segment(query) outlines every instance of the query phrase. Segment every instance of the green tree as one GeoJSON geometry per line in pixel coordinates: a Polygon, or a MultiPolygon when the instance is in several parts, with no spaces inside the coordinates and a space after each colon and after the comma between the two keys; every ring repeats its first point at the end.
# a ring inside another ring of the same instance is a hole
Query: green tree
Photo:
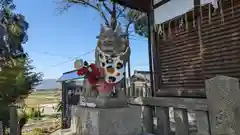
{"type": "Polygon", "coordinates": [[[13,0],[0,0],[0,49],[0,67],[11,66],[15,64],[13,59],[20,56],[25,56],[24,51],[22,45],[22,44],[26,42],[28,38],[27,34],[28,24],[25,20],[25,18],[23,15],[13,12],[15,8],[15,6],[13,2],[13,0]]]}
{"type": "Polygon", "coordinates": [[[31,93],[35,85],[36,85],[40,82],[41,78],[41,74],[33,72],[33,68],[30,63],[31,61],[27,58],[18,58],[13,60],[15,60],[15,66],[13,67],[4,67],[0,73],[0,102],[1,108],[5,108],[0,110],[0,120],[4,121],[5,124],[8,125],[8,118],[9,120],[8,111],[8,105],[14,103],[19,102],[17,101],[22,100],[27,97],[29,93],[31,93]]]}
{"type": "Polygon", "coordinates": [[[145,16],[142,16],[139,20],[134,22],[135,33],[137,33],[139,35],[147,38],[148,36],[148,20],[147,15],[143,15],[145,16]]]}
{"type": "Polygon", "coordinates": [[[27,54],[24,51],[22,45],[26,42],[28,38],[27,34],[28,24],[25,20],[24,16],[20,14],[14,13],[15,6],[12,0],[0,0],[0,59],[0,108],[1,106],[0,113],[0,119],[6,127],[8,125],[9,115],[9,110],[8,105],[18,102],[19,99],[24,99],[31,92],[35,85],[37,85],[41,79],[41,74],[33,71],[33,66],[31,65],[31,61],[27,54]]]}

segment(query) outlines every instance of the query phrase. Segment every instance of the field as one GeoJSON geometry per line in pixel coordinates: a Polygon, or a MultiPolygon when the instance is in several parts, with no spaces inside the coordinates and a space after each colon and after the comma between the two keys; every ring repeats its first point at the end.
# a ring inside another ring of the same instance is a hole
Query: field
{"type": "MultiPolygon", "coordinates": [[[[60,127],[59,123],[60,125],[59,119],[55,117],[60,113],[57,112],[45,113],[47,110],[47,108],[45,108],[44,112],[39,120],[35,119],[29,119],[27,123],[24,127],[22,131],[23,133],[23,135],[33,135],[32,130],[36,128],[40,128],[44,130],[47,128],[51,128],[47,130],[50,131],[60,127]]],[[[25,103],[27,108],[35,108],[40,106],[44,104],[58,104],[60,101],[60,95],[61,91],[48,91],[44,90],[46,91],[36,91],[32,93],[25,99],[25,103]]]]}
{"type": "Polygon", "coordinates": [[[62,91],[38,91],[31,93],[25,100],[25,102],[28,108],[29,107],[36,107],[41,104],[52,104],[59,103],[60,99],[60,92],[62,91]]]}

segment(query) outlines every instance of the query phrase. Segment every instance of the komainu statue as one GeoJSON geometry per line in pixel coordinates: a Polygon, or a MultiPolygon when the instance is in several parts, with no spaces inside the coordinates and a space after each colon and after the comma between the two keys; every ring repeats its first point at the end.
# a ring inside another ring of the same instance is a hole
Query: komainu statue
{"type": "Polygon", "coordinates": [[[78,71],[78,75],[85,76],[86,80],[85,82],[86,88],[86,96],[93,96],[89,93],[98,93],[93,95],[101,98],[105,97],[106,98],[113,97],[114,94],[116,97],[120,97],[120,95],[124,95],[122,89],[117,86],[125,77],[126,65],[130,56],[130,48],[126,33],[122,33],[121,27],[117,26],[114,30],[110,27],[101,25],[101,28],[97,44],[95,51],[95,63],[81,62],[79,64],[75,63],[75,67],[78,71]]]}
{"type": "Polygon", "coordinates": [[[113,84],[116,90],[116,92],[120,92],[119,88],[115,86],[125,77],[126,65],[130,55],[130,48],[128,42],[127,35],[121,31],[121,27],[117,26],[115,30],[111,30],[113,29],[105,26],[101,26],[101,30],[99,36],[99,38],[95,52],[95,55],[96,63],[102,71],[105,82],[109,84],[113,84]]]}

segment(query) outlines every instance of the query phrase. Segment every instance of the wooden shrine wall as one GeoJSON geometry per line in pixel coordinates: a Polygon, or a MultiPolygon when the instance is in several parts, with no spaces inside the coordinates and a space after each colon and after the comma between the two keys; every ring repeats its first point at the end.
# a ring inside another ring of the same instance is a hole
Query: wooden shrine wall
{"type": "Polygon", "coordinates": [[[205,97],[204,86],[204,80],[208,79],[217,75],[224,75],[232,77],[240,78],[240,4],[239,0],[226,1],[220,0],[219,8],[215,10],[209,5],[198,7],[179,18],[165,23],[161,25],[163,32],[160,36],[155,36],[156,42],[156,52],[153,52],[154,56],[154,62],[155,82],[158,96],[172,96],[195,97],[205,97]]]}

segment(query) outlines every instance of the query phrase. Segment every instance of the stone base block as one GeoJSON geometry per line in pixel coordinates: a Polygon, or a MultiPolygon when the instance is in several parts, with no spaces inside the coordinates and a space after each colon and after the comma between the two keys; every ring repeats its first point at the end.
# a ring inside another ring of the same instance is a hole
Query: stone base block
{"type": "Polygon", "coordinates": [[[128,103],[127,105],[127,99],[125,98],[94,98],[88,97],[87,100],[87,102],[92,103],[96,105],[96,108],[120,108],[127,107],[128,103]]]}
{"type": "Polygon", "coordinates": [[[74,116],[74,124],[71,125],[76,127],[74,128],[77,135],[140,135],[142,130],[141,117],[141,109],[140,107],[136,107],[114,108],[105,109],[99,108],[87,108],[76,106],[73,108],[74,116]]]}

